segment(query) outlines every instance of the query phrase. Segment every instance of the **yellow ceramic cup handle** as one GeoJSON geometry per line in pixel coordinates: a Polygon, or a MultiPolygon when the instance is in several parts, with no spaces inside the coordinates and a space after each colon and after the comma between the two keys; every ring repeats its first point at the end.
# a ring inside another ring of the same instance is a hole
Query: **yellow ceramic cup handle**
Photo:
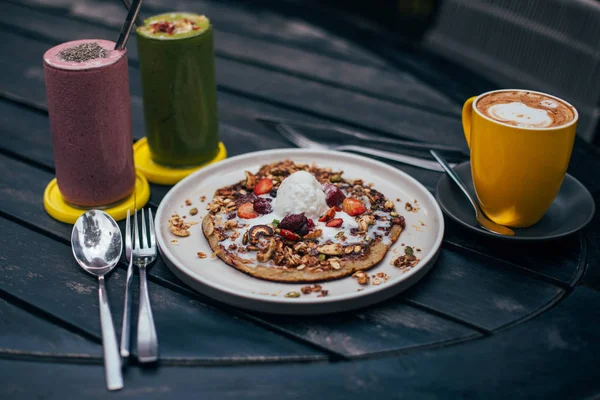
{"type": "Polygon", "coordinates": [[[468,99],[464,104],[462,110],[462,122],[464,133],[467,143],[470,149],[471,120],[472,110],[472,104],[477,97],[475,96],[468,99]]]}

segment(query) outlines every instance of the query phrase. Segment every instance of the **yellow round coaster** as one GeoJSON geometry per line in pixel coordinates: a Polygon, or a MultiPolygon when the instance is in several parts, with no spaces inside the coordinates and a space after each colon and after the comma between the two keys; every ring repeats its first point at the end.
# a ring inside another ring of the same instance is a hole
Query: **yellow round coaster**
{"type": "Polygon", "coordinates": [[[152,161],[149,147],[147,142],[147,138],[143,137],[134,144],[134,160],[136,168],[142,172],[151,183],[166,185],[173,185],[197,170],[219,161],[224,160],[227,156],[227,152],[223,143],[219,141],[219,150],[215,158],[203,164],[197,166],[185,168],[171,168],[160,165],[152,161]]]}
{"type": "MultiPolygon", "coordinates": [[[[88,209],[75,207],[67,203],[62,196],[58,187],[56,177],[46,187],[43,198],[44,206],[49,215],[62,222],[73,224],[88,209]]],[[[134,206],[138,210],[142,208],[148,201],[150,196],[150,188],[147,180],[143,174],[138,170],[136,170],[136,180],[134,193],[121,201],[102,210],[109,214],[117,221],[124,219],[127,214],[127,210],[133,210],[134,206]]]]}

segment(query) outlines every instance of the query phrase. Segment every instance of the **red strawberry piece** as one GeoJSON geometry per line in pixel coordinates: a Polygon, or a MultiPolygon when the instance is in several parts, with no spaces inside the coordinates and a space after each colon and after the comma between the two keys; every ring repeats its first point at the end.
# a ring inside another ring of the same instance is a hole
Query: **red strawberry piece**
{"type": "Polygon", "coordinates": [[[342,204],[342,210],[348,214],[352,216],[360,215],[366,211],[366,207],[360,200],[353,198],[346,198],[342,204]]]}
{"type": "Polygon", "coordinates": [[[331,220],[335,217],[336,211],[334,208],[335,207],[332,207],[326,211],[319,219],[319,222],[326,222],[331,220]]]}
{"type": "Polygon", "coordinates": [[[245,203],[238,207],[238,211],[237,212],[239,217],[245,219],[252,219],[258,217],[258,213],[255,212],[254,208],[252,203],[245,203]]]}
{"type": "Polygon", "coordinates": [[[325,184],[323,188],[324,192],[326,196],[326,201],[327,205],[331,207],[339,205],[346,197],[339,187],[333,184],[325,184]]]}
{"type": "Polygon", "coordinates": [[[254,190],[254,194],[259,195],[265,194],[270,192],[273,188],[273,183],[271,179],[267,178],[263,178],[255,185],[254,190]]]}
{"type": "Polygon", "coordinates": [[[288,230],[284,229],[280,229],[278,233],[283,237],[289,240],[296,241],[300,240],[300,236],[288,230]]]}
{"type": "Polygon", "coordinates": [[[326,223],[327,228],[328,227],[338,227],[342,226],[343,222],[343,219],[339,218],[336,218],[326,223]]]}
{"type": "Polygon", "coordinates": [[[342,211],[341,207],[340,207],[336,205],[336,206],[333,207],[336,212],[340,212],[342,211]]]}

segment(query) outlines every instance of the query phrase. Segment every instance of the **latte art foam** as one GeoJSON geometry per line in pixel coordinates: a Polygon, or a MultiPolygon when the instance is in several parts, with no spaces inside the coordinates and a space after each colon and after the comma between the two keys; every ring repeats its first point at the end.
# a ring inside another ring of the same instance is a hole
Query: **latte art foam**
{"type": "Polygon", "coordinates": [[[476,107],[483,114],[490,118],[499,122],[525,128],[549,128],[561,126],[571,122],[575,117],[575,112],[572,107],[554,98],[538,93],[522,91],[507,91],[503,92],[494,92],[482,97],[477,100],[476,107]]]}
{"type": "Polygon", "coordinates": [[[512,102],[511,103],[499,104],[494,105],[488,108],[487,112],[490,117],[496,120],[507,123],[511,123],[517,126],[523,127],[544,128],[551,126],[553,122],[553,120],[546,110],[532,108],[522,103],[512,102]]]}

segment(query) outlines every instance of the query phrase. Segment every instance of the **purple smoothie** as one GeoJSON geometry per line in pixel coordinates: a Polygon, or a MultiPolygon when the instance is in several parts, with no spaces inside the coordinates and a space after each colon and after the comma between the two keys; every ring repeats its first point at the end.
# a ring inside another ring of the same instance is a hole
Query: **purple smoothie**
{"type": "Polygon", "coordinates": [[[84,207],[104,206],[119,201],[132,193],[135,183],[135,174],[133,158],[128,66],[126,50],[120,51],[113,50],[115,42],[104,40],[95,39],[67,42],[52,48],[44,54],[44,69],[57,182],[62,195],[67,202],[84,207]],[[65,60],[65,54],[72,54],[72,48],[87,43],[95,43],[107,51],[101,57],[81,62],[65,60]]]}

